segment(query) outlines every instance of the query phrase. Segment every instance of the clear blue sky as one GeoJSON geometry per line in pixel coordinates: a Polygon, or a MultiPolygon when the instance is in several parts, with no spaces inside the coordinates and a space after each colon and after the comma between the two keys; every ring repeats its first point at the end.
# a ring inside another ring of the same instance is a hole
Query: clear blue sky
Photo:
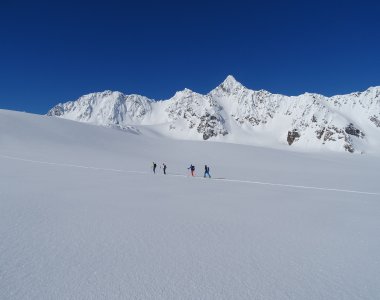
{"type": "Polygon", "coordinates": [[[59,1],[29,1],[1,0],[0,8],[0,108],[40,113],[46,113],[48,109],[57,103],[75,99],[84,94],[109,89],[128,93],[137,93],[156,99],[166,99],[186,87],[205,94],[231,74],[246,86],[253,89],[265,89],[272,92],[293,95],[300,94],[306,91],[330,95],[364,90],[370,86],[380,85],[380,5],[373,1],[197,1],[59,1]]]}

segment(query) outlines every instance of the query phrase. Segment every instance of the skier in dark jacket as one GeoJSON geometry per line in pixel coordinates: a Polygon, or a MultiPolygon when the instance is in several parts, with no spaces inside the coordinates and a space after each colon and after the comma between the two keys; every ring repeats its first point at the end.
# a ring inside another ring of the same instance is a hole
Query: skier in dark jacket
{"type": "Polygon", "coordinates": [[[167,167],[165,163],[163,163],[163,172],[166,176],[166,171],[167,167]]]}
{"type": "Polygon", "coordinates": [[[154,161],[152,166],[154,174],[155,174],[156,169],[157,165],[154,161]]]}
{"type": "Polygon", "coordinates": [[[195,174],[195,166],[193,166],[192,163],[188,169],[190,169],[191,173],[191,177],[192,175],[194,178],[195,174]]]}
{"type": "Polygon", "coordinates": [[[210,179],[211,177],[211,176],[209,172],[209,168],[206,164],[205,167],[204,178],[206,178],[206,174],[210,179]]]}

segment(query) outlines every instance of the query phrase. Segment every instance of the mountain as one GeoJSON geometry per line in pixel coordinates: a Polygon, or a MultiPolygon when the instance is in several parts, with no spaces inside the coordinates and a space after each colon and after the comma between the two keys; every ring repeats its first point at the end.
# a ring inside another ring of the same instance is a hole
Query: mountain
{"type": "Polygon", "coordinates": [[[318,94],[308,93],[297,96],[289,96],[274,94],[264,90],[255,91],[245,87],[232,76],[228,76],[220,85],[205,95],[194,92],[188,89],[178,92],[171,99],[158,101],[139,95],[125,95],[119,92],[107,91],[85,95],[76,100],[57,105],[49,111],[47,115],[88,123],[138,131],[138,127],[145,126],[163,135],[180,139],[210,140],[275,147],[291,146],[301,150],[315,150],[324,149],[353,152],[376,152],[380,150],[380,87],[372,87],[363,92],[327,97],[318,94]]]}

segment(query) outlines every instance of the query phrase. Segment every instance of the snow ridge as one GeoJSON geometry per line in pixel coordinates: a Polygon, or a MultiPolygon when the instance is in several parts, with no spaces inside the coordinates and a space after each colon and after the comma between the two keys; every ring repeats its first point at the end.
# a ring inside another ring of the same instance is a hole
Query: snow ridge
{"type": "Polygon", "coordinates": [[[158,101],[139,95],[125,95],[120,92],[107,91],[85,95],[76,100],[57,105],[50,110],[47,115],[103,126],[117,127],[139,133],[138,129],[147,125],[153,130],[168,137],[183,139],[210,140],[275,147],[287,145],[300,150],[314,150],[327,149],[337,151],[347,151],[351,153],[376,152],[380,150],[380,87],[371,87],[365,91],[330,97],[311,93],[307,93],[297,96],[289,96],[274,94],[264,90],[255,91],[247,88],[237,81],[230,74],[220,85],[205,95],[194,92],[188,89],[178,92],[168,100],[158,101]]]}

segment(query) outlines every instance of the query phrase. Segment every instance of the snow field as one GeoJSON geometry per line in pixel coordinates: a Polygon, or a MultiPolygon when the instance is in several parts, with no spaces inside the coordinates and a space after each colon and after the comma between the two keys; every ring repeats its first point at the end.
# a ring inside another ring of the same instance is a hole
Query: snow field
{"type": "Polygon", "coordinates": [[[143,136],[62,120],[0,110],[0,299],[7,299],[235,299],[377,299],[380,294],[380,241],[377,236],[380,229],[380,201],[377,176],[380,162],[378,157],[367,155],[306,154],[222,143],[184,142],[143,136]],[[197,166],[197,175],[203,175],[203,164],[210,164],[212,176],[228,178],[224,181],[185,177],[190,162],[197,166]],[[365,194],[246,183],[239,180],[340,189],[375,193],[365,194]],[[177,176],[152,175],[149,169],[153,160],[168,163],[168,172],[177,176]]]}

